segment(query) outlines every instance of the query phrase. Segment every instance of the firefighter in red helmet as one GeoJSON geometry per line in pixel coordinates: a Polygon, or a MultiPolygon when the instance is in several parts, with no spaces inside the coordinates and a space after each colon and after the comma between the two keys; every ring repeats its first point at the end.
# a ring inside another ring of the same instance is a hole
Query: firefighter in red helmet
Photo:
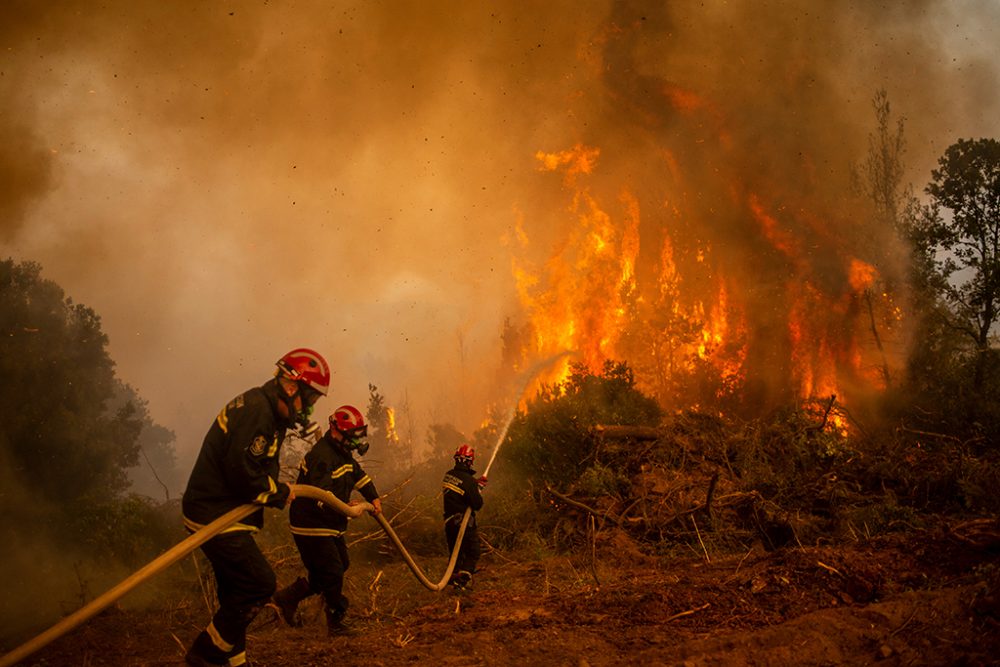
{"type": "Polygon", "coordinates": [[[299,347],[280,358],[273,378],[261,386],[249,389],[224,406],[208,430],[182,499],[182,511],[186,529],[194,532],[235,508],[252,502],[262,508],[204,543],[201,547],[212,566],[215,577],[219,607],[208,626],[197,636],[185,657],[187,664],[196,666],[241,665],[246,663],[246,629],[276,590],[275,574],[252,536],[263,524],[263,507],[283,508],[291,498],[290,487],[279,480],[279,453],[287,430],[298,426],[307,427],[314,403],[330,388],[330,370],[324,358],[313,350],[299,347]]]}
{"type": "MultiPolygon", "coordinates": [[[[349,566],[348,550],[345,537],[348,521],[346,516],[314,500],[297,497],[291,504],[289,517],[290,529],[309,577],[301,578],[274,594],[274,601],[285,621],[294,627],[300,624],[296,614],[299,602],[313,594],[322,594],[328,633],[332,636],[353,634],[345,619],[349,601],[343,594],[344,575],[349,566]]],[[[336,409],[329,417],[329,429],[305,456],[299,467],[298,483],[318,487],[329,491],[346,504],[355,490],[373,506],[372,515],[381,513],[381,503],[374,483],[354,457],[354,451],[363,456],[368,451],[367,426],[360,411],[350,404],[336,409]]]]}
{"type": "Polygon", "coordinates": [[[449,583],[457,590],[468,588],[480,557],[480,546],[475,513],[483,507],[481,490],[486,484],[486,475],[476,479],[472,467],[475,455],[474,449],[467,444],[463,444],[454,453],[454,467],[445,474],[443,481],[443,509],[445,524],[445,534],[450,554],[454,549],[458,534],[465,511],[471,507],[472,512],[465,531],[453,573],[449,583]]]}

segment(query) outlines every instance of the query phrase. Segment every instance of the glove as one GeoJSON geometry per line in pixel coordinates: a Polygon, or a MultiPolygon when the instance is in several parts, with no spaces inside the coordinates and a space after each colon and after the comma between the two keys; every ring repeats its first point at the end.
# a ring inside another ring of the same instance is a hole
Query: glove
{"type": "Polygon", "coordinates": [[[282,482],[278,482],[276,492],[271,496],[267,500],[264,504],[267,507],[283,509],[287,503],[291,490],[288,484],[282,482]]]}
{"type": "Polygon", "coordinates": [[[488,480],[486,475],[484,475],[477,479],[476,481],[480,489],[484,489],[486,485],[488,480]]]}

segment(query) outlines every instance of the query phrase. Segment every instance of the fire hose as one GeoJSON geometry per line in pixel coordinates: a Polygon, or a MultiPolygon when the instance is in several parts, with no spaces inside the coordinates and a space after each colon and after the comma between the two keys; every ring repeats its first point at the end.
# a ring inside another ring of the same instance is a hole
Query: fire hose
{"type": "MultiPolygon", "coordinates": [[[[94,600],[27,642],[0,658],[0,667],[10,667],[91,618],[122,597],[148,578],[152,577],[189,554],[201,545],[233,524],[261,508],[260,504],[244,504],[232,510],[200,529],[94,600]]],[[[464,534],[472,511],[467,509],[462,521],[454,549],[443,577],[438,583],[431,582],[415,562],[387,520],[380,514],[373,516],[403,556],[409,568],[422,584],[431,591],[439,591],[446,587],[453,571],[464,534]]],[[[345,503],[328,491],[308,485],[292,484],[291,488],[294,496],[315,499],[352,518],[374,509],[368,502],[362,502],[352,505],[345,503]]]]}
{"type": "MultiPolygon", "coordinates": [[[[0,667],[10,667],[86,621],[119,599],[147,579],[155,575],[183,558],[207,541],[238,521],[261,509],[261,504],[245,504],[233,509],[200,529],[159,556],[115,586],[83,607],[63,619],[45,631],[0,658],[0,667]]],[[[316,499],[351,517],[360,516],[364,511],[374,509],[367,503],[349,505],[339,500],[330,492],[308,485],[289,485],[296,496],[316,499]]]]}
{"type": "MultiPolygon", "coordinates": [[[[142,582],[169,567],[230,526],[262,508],[261,504],[246,504],[235,508],[198,530],[80,609],[64,618],[51,627],[0,658],[0,667],[11,667],[94,616],[138,586],[142,582]]],[[[453,572],[471,513],[471,508],[465,511],[448,565],[440,581],[436,583],[430,581],[415,562],[383,514],[373,516],[401,554],[412,572],[423,586],[432,591],[439,591],[445,588],[453,572]]],[[[297,497],[315,499],[353,519],[374,508],[368,503],[347,504],[328,491],[309,485],[291,484],[291,491],[297,497]]],[[[509,411],[498,437],[496,447],[482,475],[486,477],[506,436],[517,407],[516,402],[509,411]]],[[[518,395],[522,394],[528,383],[541,369],[569,353],[562,353],[536,365],[525,377],[524,385],[518,395]]]]}
{"type": "MultiPolygon", "coordinates": [[[[10,667],[91,618],[122,597],[144,581],[172,565],[227,528],[261,508],[260,504],[246,504],[235,508],[197,531],[86,605],[27,642],[0,658],[0,667],[10,667]]],[[[440,591],[446,587],[456,564],[460,547],[471,515],[471,509],[466,509],[446,571],[438,583],[431,582],[411,556],[388,521],[381,513],[373,516],[401,554],[412,572],[425,587],[432,591],[440,591]]],[[[374,509],[370,503],[362,502],[352,505],[345,503],[328,491],[310,485],[292,484],[291,489],[294,496],[315,499],[351,518],[357,518],[363,513],[374,509]]]]}

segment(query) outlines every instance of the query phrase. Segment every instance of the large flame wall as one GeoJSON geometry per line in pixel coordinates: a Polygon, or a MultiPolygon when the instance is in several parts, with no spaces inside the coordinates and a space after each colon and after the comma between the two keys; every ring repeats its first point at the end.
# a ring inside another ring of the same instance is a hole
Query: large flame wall
{"type": "MultiPolygon", "coordinates": [[[[753,60],[740,71],[705,76],[718,43],[702,54],[686,52],[660,30],[651,38],[647,17],[624,8],[585,53],[602,85],[586,90],[571,106],[588,110],[567,115],[581,123],[577,145],[538,149],[538,180],[549,195],[522,207],[511,246],[520,302],[520,357],[525,359],[571,349],[594,372],[608,359],[629,361],[641,385],[667,406],[755,409],[798,398],[838,396],[858,398],[883,389],[897,371],[907,345],[903,316],[902,247],[889,220],[880,222],[852,182],[852,167],[865,158],[865,137],[876,125],[871,99],[855,101],[856,109],[837,109],[837,88],[793,42],[786,48],[745,55],[753,60]],[[853,117],[867,112],[868,126],[853,117]]],[[[680,21],[667,11],[658,21],[680,21]]],[[[566,374],[564,366],[548,382],[566,374]]]]}

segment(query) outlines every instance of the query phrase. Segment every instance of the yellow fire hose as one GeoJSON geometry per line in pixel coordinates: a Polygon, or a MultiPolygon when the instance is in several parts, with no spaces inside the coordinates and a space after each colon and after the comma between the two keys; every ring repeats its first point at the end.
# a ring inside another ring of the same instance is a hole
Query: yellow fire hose
{"type": "MultiPolygon", "coordinates": [[[[233,524],[262,508],[257,504],[246,504],[232,510],[200,529],[88,604],[63,619],[32,639],[0,658],[0,667],[10,667],[91,618],[122,597],[147,579],[157,574],[186,556],[201,545],[233,524]]],[[[459,549],[471,512],[467,509],[456,542],[456,546],[442,580],[436,584],[429,581],[407,551],[387,520],[380,514],[374,517],[404,557],[407,564],[423,585],[433,591],[440,591],[447,585],[457,559],[459,549]]],[[[354,519],[373,508],[369,503],[363,502],[353,505],[348,505],[329,492],[314,486],[294,484],[290,487],[295,496],[315,499],[354,519]]]]}
{"type": "MultiPolygon", "coordinates": [[[[11,667],[56,639],[85,622],[145,581],[178,561],[207,541],[233,524],[261,508],[260,504],[246,504],[232,510],[200,529],[88,604],[63,619],[48,629],[0,658],[0,667],[11,667]]],[[[387,520],[380,513],[374,517],[403,556],[409,568],[421,583],[431,591],[439,591],[445,588],[453,571],[472,510],[466,509],[446,571],[438,583],[431,582],[416,564],[387,520]]],[[[345,503],[328,491],[308,485],[291,484],[293,495],[317,500],[352,518],[358,518],[362,513],[375,509],[368,502],[362,502],[352,505],[345,503]]],[[[499,436],[492,456],[483,474],[487,475],[503,442],[516,409],[516,403],[511,409],[499,436]]],[[[536,365],[526,376],[520,395],[530,380],[544,367],[569,353],[562,353],[536,365]]]]}

